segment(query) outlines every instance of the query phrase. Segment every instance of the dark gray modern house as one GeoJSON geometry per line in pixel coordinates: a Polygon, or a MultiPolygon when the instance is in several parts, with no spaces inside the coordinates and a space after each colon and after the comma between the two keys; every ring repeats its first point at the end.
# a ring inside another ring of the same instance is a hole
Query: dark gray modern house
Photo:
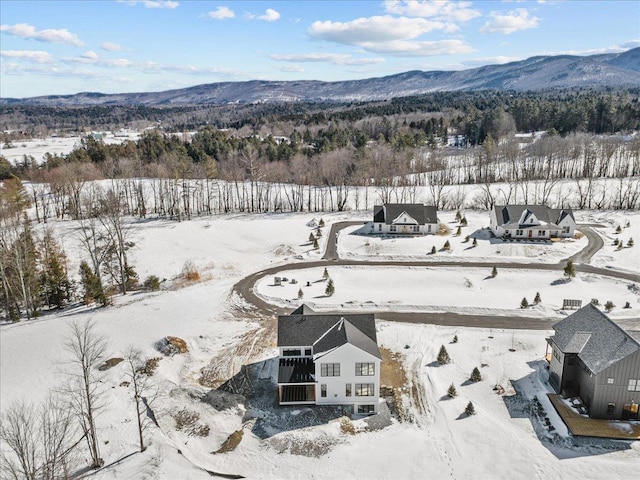
{"type": "Polygon", "coordinates": [[[612,321],[593,304],[589,304],[554,325],[555,334],[546,340],[552,349],[549,370],[549,380],[555,391],[566,397],[580,397],[591,418],[612,419],[638,419],[638,405],[640,401],[640,343],[629,334],[612,321]]]}

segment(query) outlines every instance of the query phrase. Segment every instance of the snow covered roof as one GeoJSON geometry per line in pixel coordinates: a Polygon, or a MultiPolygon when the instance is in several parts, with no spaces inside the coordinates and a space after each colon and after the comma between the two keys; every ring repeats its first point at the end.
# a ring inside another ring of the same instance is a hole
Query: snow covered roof
{"type": "Polygon", "coordinates": [[[556,334],[550,339],[563,353],[576,353],[585,365],[595,374],[599,373],[628,356],[640,350],[640,343],[611,320],[595,306],[590,303],[553,326],[556,334]]]}
{"type": "Polygon", "coordinates": [[[437,210],[435,206],[427,206],[422,204],[386,203],[388,204],[374,206],[374,222],[379,223],[391,224],[400,216],[405,213],[410,217],[416,220],[419,225],[432,224],[437,223],[437,210]]]}
{"type": "Polygon", "coordinates": [[[575,221],[573,213],[571,209],[552,209],[544,205],[495,205],[494,209],[499,226],[507,228],[516,228],[536,226],[544,224],[552,226],[557,226],[565,218],[569,216],[575,221]],[[531,224],[527,222],[533,215],[539,222],[531,224]]]}
{"type": "Polygon", "coordinates": [[[282,315],[278,317],[278,347],[296,346],[300,347],[313,346],[314,355],[328,352],[345,344],[349,343],[381,359],[377,343],[374,314],[331,314],[315,313],[309,309],[305,311],[305,306],[301,306],[289,315],[282,315]]]}

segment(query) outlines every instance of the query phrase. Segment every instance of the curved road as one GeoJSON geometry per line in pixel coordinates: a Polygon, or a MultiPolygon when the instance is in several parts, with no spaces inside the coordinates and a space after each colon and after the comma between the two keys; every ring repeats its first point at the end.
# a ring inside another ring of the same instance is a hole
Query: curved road
{"type": "MultiPolygon", "coordinates": [[[[266,315],[277,315],[289,313],[290,309],[276,306],[264,301],[255,294],[253,287],[258,280],[265,276],[272,275],[284,270],[299,270],[330,265],[347,266],[411,266],[440,267],[486,267],[495,266],[502,269],[562,270],[566,264],[566,260],[553,264],[506,262],[486,262],[419,261],[396,261],[340,260],[337,253],[337,239],[340,230],[352,225],[365,224],[361,221],[345,221],[332,224],[323,260],[308,262],[301,262],[271,267],[251,274],[234,285],[233,290],[248,303],[258,309],[258,313],[266,315]]],[[[447,312],[436,313],[418,312],[376,312],[378,316],[386,320],[454,326],[462,326],[504,329],[550,329],[556,320],[542,319],[538,317],[530,317],[491,315],[462,314],[447,312]]],[[[587,225],[581,225],[580,230],[587,236],[589,243],[584,249],[569,258],[575,263],[575,271],[601,275],[640,283],[640,275],[636,274],[585,265],[604,244],[600,236],[587,225]]]]}

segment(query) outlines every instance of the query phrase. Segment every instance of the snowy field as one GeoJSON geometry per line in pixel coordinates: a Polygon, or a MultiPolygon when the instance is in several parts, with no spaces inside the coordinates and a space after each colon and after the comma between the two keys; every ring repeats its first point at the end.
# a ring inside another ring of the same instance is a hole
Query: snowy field
{"type": "MultiPolygon", "coordinates": [[[[221,410],[199,400],[210,390],[198,383],[203,368],[216,367],[229,378],[244,365],[274,358],[276,341],[274,325],[241,310],[242,304],[230,293],[232,285],[248,274],[267,267],[285,264],[320,259],[332,221],[370,219],[368,211],[330,214],[227,215],[204,217],[181,223],[162,220],[133,221],[130,261],[142,279],[151,274],[167,279],[164,290],[153,293],[134,293],[114,299],[115,306],[99,309],[77,305],[35,320],[0,326],[0,405],[3,410],[16,399],[38,402],[63,383],[68,357],[63,347],[69,322],[93,322],[109,343],[109,357],[123,357],[131,345],[142,350],[145,358],[162,357],[152,380],[160,391],[154,408],[161,428],[153,426],[145,433],[149,449],[136,455],[137,438],[131,388],[120,385],[126,378],[123,363],[103,373],[104,406],[97,422],[101,453],[107,465],[118,462],[92,475],[96,479],[211,479],[204,469],[258,479],[329,478],[362,479],[475,478],[542,478],[627,479],[640,463],[640,443],[596,441],[570,437],[545,396],[550,390],[543,361],[547,331],[517,331],[411,325],[384,321],[384,310],[405,305],[481,311],[505,309],[516,313],[523,295],[531,302],[539,290],[543,303],[529,311],[556,317],[561,298],[612,300],[617,306],[611,316],[633,315],[640,307],[637,296],[624,282],[580,274],[573,282],[553,284],[561,273],[499,270],[497,278],[487,279],[490,269],[406,268],[328,268],[337,290],[333,297],[325,299],[321,268],[292,272],[299,284],[273,288],[271,275],[256,287],[261,294],[297,304],[297,290],[304,284],[304,299],[319,305],[372,301],[381,307],[377,324],[380,345],[398,354],[410,384],[401,397],[413,421],[392,420],[385,428],[367,430],[364,420],[354,420],[355,435],[342,432],[338,420],[316,426],[271,433],[266,439],[255,434],[242,402],[221,410]],[[176,430],[172,414],[185,407],[197,412],[210,429],[208,437],[195,437],[176,430]],[[167,334],[185,339],[189,353],[165,358],[154,345],[167,334]],[[180,288],[171,282],[189,260],[201,270],[203,281],[180,288]],[[556,431],[550,433],[539,418],[529,416],[532,397],[537,396],[556,431]],[[214,455],[231,432],[243,431],[242,440],[234,451],[214,455]],[[314,250],[307,239],[321,216],[326,223],[319,250],[314,250]],[[445,345],[454,363],[439,367],[434,363],[440,345],[445,345]],[[484,381],[472,385],[466,382],[473,367],[479,366],[484,381]],[[478,414],[467,418],[460,414],[471,399],[478,414]],[[459,396],[448,400],[445,395],[452,382],[459,396]],[[629,312],[620,308],[626,300],[634,306],[629,312]],[[502,396],[493,389],[498,383],[506,390],[502,396]],[[507,305],[496,305],[501,297],[507,305]],[[459,343],[450,343],[455,334],[459,343]]],[[[74,222],[49,222],[62,241],[73,273],[85,255],[79,248],[74,222]]],[[[593,213],[592,220],[608,225],[599,231],[604,237],[614,235],[615,226],[627,218],[631,224],[620,236],[637,236],[640,213],[593,213]]],[[[554,262],[580,249],[583,241],[551,244],[554,254],[505,251],[505,257],[554,262]]],[[[639,271],[636,247],[612,252],[606,243],[599,265],[639,271]]],[[[463,237],[488,224],[488,214],[464,212],[470,223],[462,237],[448,236],[453,246],[452,259],[463,250],[463,237]]],[[[479,257],[493,257],[495,246],[479,241],[479,257]]],[[[88,462],[83,450],[78,461],[83,466],[88,462]]],[[[291,414],[303,415],[305,408],[291,414]]],[[[434,237],[442,244],[446,237],[434,237]]]]}
{"type": "Polygon", "coordinates": [[[485,314],[505,314],[547,317],[558,317],[564,299],[580,299],[584,305],[596,297],[602,305],[611,300],[617,307],[611,313],[612,318],[637,317],[640,306],[640,290],[631,282],[590,274],[579,274],[570,282],[565,281],[561,270],[550,271],[499,269],[496,278],[491,277],[491,267],[483,268],[402,267],[328,266],[327,272],[334,283],[335,293],[331,296],[325,295],[326,283],[323,279],[324,268],[313,268],[302,270],[284,270],[275,275],[297,280],[298,284],[283,283],[279,286],[274,285],[274,276],[263,277],[256,285],[255,290],[263,299],[279,305],[295,307],[302,302],[325,309],[360,309],[407,311],[442,311],[485,314]],[[538,305],[524,309],[519,308],[524,296],[531,305],[538,292],[542,301],[538,305]],[[297,299],[300,288],[304,294],[302,300],[297,299]],[[631,309],[619,308],[630,302],[631,309]]]}

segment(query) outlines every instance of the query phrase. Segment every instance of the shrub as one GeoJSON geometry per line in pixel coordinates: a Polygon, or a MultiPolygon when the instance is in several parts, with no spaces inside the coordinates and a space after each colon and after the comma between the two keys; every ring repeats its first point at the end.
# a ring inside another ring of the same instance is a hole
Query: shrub
{"type": "Polygon", "coordinates": [[[470,377],[470,381],[474,382],[478,382],[482,380],[482,377],[480,372],[478,368],[476,367],[474,367],[470,377]]]}
{"type": "Polygon", "coordinates": [[[340,420],[340,428],[341,432],[347,434],[351,435],[355,435],[356,431],[354,426],[350,419],[347,417],[342,417],[340,420]]]}
{"type": "Polygon", "coordinates": [[[628,309],[632,308],[631,307],[630,302],[627,301],[624,306],[623,308],[628,309]]]}
{"type": "Polygon", "coordinates": [[[525,309],[529,307],[529,304],[526,298],[527,297],[524,297],[521,302],[520,307],[521,309],[525,309]]]}
{"type": "Polygon", "coordinates": [[[476,413],[475,409],[471,401],[469,401],[464,411],[465,415],[470,416],[475,415],[476,413]]]}
{"type": "Polygon", "coordinates": [[[327,283],[325,291],[325,295],[330,296],[332,296],[335,292],[335,287],[332,279],[329,279],[327,283]]]}
{"type": "Polygon", "coordinates": [[[443,248],[443,250],[448,251],[450,251],[450,242],[447,240],[444,245],[443,248]]]}
{"type": "Polygon", "coordinates": [[[200,423],[200,415],[196,412],[190,411],[186,409],[182,409],[172,415],[176,423],[176,430],[185,432],[190,436],[194,436],[205,437],[209,435],[210,429],[208,425],[200,423]]]}
{"type": "Polygon", "coordinates": [[[181,275],[184,279],[190,282],[196,282],[200,280],[200,274],[195,264],[191,261],[187,261],[183,266],[182,270],[181,275]]]}
{"type": "Polygon", "coordinates": [[[604,307],[607,312],[610,312],[615,306],[613,302],[609,300],[605,303],[604,307]]]}
{"type": "Polygon", "coordinates": [[[158,291],[160,288],[160,280],[157,276],[153,275],[149,275],[145,280],[143,284],[144,289],[150,291],[158,291]]]}
{"type": "Polygon", "coordinates": [[[437,357],[437,361],[439,365],[449,364],[451,361],[450,357],[444,345],[442,345],[440,349],[437,357]]]}
{"type": "Polygon", "coordinates": [[[471,236],[467,235],[462,243],[467,243],[470,241],[470,237],[471,236]]]}
{"type": "Polygon", "coordinates": [[[457,395],[457,391],[453,383],[448,387],[447,394],[450,398],[455,398],[457,395]]]}

